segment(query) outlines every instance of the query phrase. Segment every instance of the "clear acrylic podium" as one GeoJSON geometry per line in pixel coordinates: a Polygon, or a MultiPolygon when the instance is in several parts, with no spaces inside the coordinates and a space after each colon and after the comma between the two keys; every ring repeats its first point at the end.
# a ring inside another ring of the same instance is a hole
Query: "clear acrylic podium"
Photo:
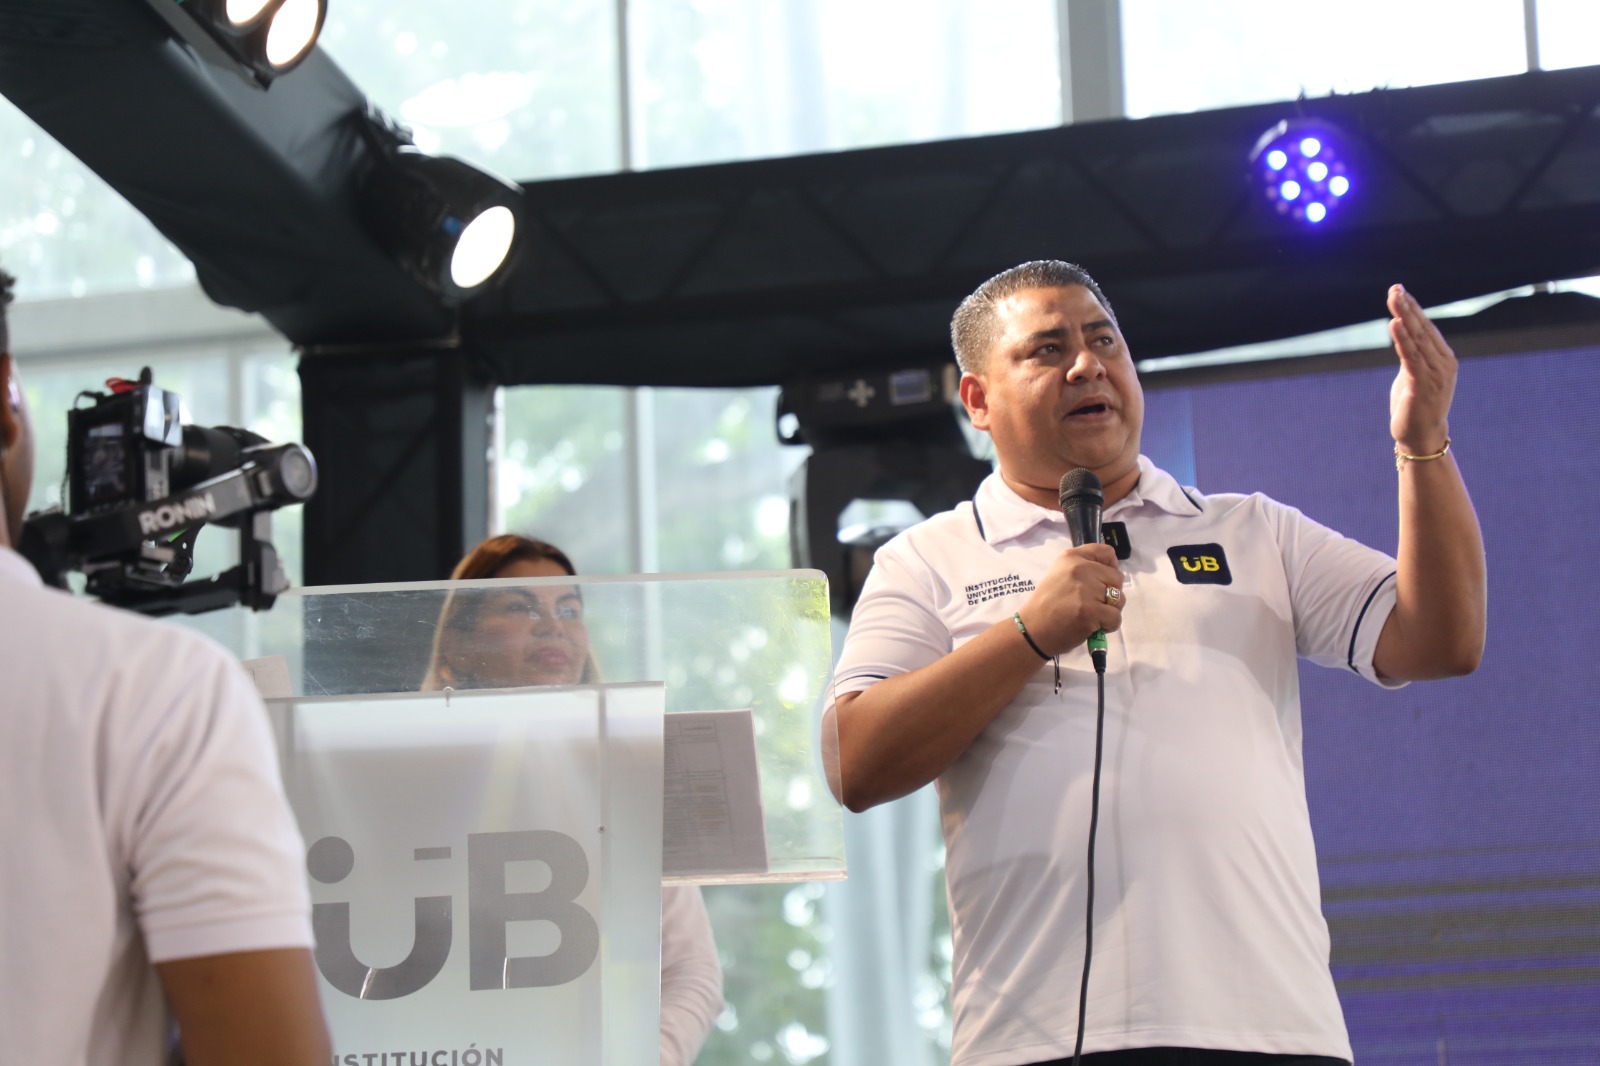
{"type": "Polygon", "coordinates": [[[657,1060],[664,827],[669,884],[834,880],[845,877],[843,821],[821,753],[837,746],[818,735],[821,701],[831,666],[827,585],[816,570],[614,578],[555,578],[311,588],[284,595],[264,621],[254,659],[286,667],[288,692],[269,702],[289,794],[305,837],[324,1001],[338,1061],[632,1066],[657,1060]],[[559,592],[568,627],[578,611],[591,655],[581,678],[564,655],[514,642],[543,624],[526,602],[552,603],[559,592]]]}

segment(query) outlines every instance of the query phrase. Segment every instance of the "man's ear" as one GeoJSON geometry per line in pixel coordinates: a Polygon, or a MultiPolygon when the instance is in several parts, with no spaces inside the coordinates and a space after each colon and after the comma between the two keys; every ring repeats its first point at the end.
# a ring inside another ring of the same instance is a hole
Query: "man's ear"
{"type": "Polygon", "coordinates": [[[968,372],[963,372],[959,384],[959,395],[974,428],[983,431],[989,431],[988,409],[986,391],[986,385],[981,376],[968,372]]]}

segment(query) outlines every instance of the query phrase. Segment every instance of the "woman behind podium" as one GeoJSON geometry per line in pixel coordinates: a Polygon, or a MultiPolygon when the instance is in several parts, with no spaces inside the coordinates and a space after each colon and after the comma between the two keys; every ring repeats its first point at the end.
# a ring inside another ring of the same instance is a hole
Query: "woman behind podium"
{"type": "MultiPolygon", "coordinates": [[[[503,590],[507,594],[487,593],[448,600],[435,639],[425,690],[593,684],[600,682],[583,618],[582,589],[576,585],[545,585],[503,590]],[[450,636],[467,628],[473,635],[470,663],[454,653],[450,636]]],[[[698,887],[667,886],[662,893],[660,1059],[663,1066],[690,1066],[723,1007],[722,976],[704,902],[698,887]]],[[[456,564],[451,580],[576,576],[568,555],[547,542],[505,533],[485,540],[456,564]]]]}

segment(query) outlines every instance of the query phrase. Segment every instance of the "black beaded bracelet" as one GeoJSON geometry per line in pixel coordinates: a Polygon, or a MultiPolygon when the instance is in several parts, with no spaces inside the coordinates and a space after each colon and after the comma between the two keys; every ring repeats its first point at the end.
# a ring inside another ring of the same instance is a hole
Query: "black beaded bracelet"
{"type": "Polygon", "coordinates": [[[1014,612],[1013,619],[1017,629],[1029,645],[1041,659],[1048,661],[1052,659],[1036,643],[1031,636],[1025,626],[1019,612],[1014,612]]]}

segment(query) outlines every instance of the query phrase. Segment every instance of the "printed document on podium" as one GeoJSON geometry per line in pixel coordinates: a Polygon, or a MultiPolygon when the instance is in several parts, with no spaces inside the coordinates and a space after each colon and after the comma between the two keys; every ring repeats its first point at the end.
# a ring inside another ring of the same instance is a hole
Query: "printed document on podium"
{"type": "Polygon", "coordinates": [[[663,877],[695,880],[699,875],[766,873],[769,862],[751,709],[669,713],[664,720],[664,804],[663,877]]]}

